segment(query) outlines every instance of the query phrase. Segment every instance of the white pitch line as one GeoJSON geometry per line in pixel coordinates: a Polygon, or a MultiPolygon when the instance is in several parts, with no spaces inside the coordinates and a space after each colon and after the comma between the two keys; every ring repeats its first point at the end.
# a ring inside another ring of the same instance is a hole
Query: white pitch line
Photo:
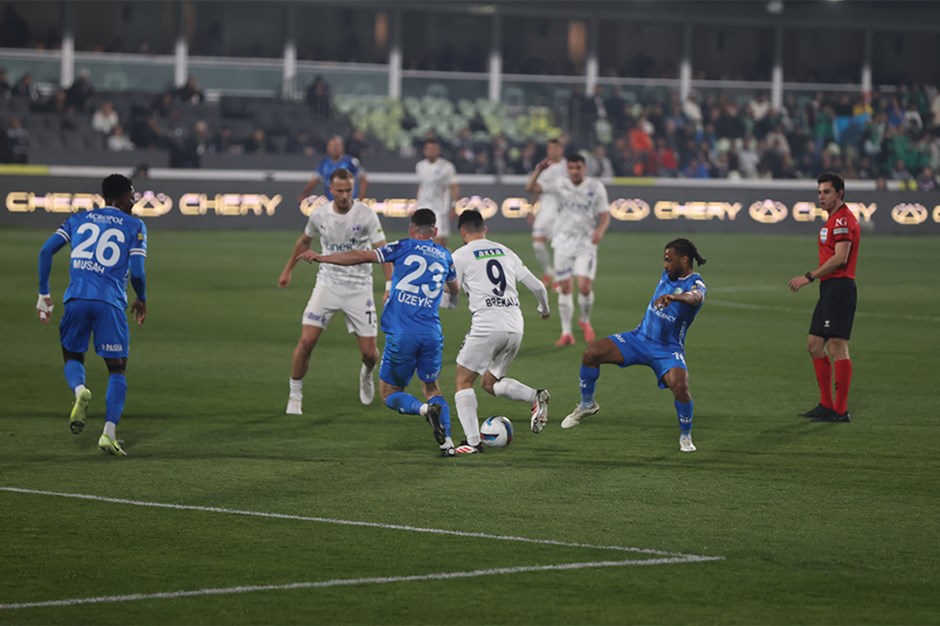
{"type": "MultiPolygon", "coordinates": [[[[775,311],[779,312],[808,314],[812,313],[812,308],[797,308],[780,306],[749,303],[744,303],[713,299],[706,300],[713,305],[744,310],[754,310],[775,311]]],[[[855,313],[856,317],[912,321],[940,322],[940,317],[934,316],[915,315],[907,314],[895,314],[868,312],[861,311],[855,313]]]]}
{"type": "Polygon", "coordinates": [[[275,585],[254,585],[143,594],[143,593],[18,603],[0,604],[0,610],[71,606],[93,604],[114,603],[194,597],[239,594],[266,591],[280,591],[310,589],[345,586],[445,580],[539,572],[580,570],[592,568],[646,566],[721,560],[722,557],[690,557],[683,557],[614,561],[604,561],[532,566],[523,566],[405,576],[341,579],[313,582],[303,582],[275,585]]]}
{"type": "Polygon", "coordinates": [[[333,518],[264,512],[195,505],[189,505],[133,500],[85,494],[80,494],[11,487],[0,487],[0,491],[23,494],[52,496],[154,508],[215,513],[265,518],[315,522],[328,524],[397,530],[410,532],[528,543],[572,548],[606,550],[671,557],[700,559],[723,558],[663,551],[643,548],[591,544],[483,533],[419,527],[403,525],[338,519],[333,518]]]}

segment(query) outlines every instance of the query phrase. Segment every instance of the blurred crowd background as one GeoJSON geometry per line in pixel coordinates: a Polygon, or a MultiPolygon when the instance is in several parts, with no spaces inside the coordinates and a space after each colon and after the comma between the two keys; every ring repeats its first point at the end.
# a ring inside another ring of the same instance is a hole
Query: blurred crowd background
{"type": "Polygon", "coordinates": [[[454,3],[444,12],[380,2],[352,9],[333,3],[273,2],[265,8],[275,19],[248,38],[238,35],[260,20],[248,3],[148,2],[65,2],[59,11],[36,12],[36,3],[0,2],[0,161],[11,163],[111,163],[114,157],[176,168],[224,167],[310,169],[322,158],[329,137],[343,136],[346,151],[373,171],[412,171],[426,137],[436,137],[460,174],[526,175],[542,157],[548,138],[563,137],[569,151],[582,151],[594,176],[772,179],[813,177],[822,170],[839,171],[845,178],[901,182],[903,188],[935,189],[940,169],[940,81],[931,52],[940,52],[940,27],[932,3],[788,2],[723,3],[733,10],[700,23],[695,14],[675,16],[679,3],[660,3],[673,11],[645,14],[640,22],[629,11],[650,3],[587,3],[613,12],[610,19],[585,14],[586,5],[547,5],[555,12],[525,3],[497,3],[485,11],[471,3],[454,3]],[[157,17],[162,29],[140,28],[157,17]]]}

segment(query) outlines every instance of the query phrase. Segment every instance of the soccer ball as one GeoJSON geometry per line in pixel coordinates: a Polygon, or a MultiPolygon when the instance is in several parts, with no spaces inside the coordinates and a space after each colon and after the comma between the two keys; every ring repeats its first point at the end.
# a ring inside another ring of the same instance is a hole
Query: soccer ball
{"type": "Polygon", "coordinates": [[[513,428],[509,419],[503,416],[491,416],[484,421],[480,430],[482,443],[489,447],[496,448],[503,448],[508,446],[512,442],[513,434],[513,428]]]}

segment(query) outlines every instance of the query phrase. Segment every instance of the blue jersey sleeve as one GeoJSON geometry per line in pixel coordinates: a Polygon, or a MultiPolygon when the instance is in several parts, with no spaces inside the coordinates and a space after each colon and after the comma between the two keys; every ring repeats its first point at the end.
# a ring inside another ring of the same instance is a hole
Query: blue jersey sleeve
{"type": "Polygon", "coordinates": [[[399,240],[374,249],[380,263],[389,263],[394,261],[399,258],[404,248],[403,242],[399,240]]]}
{"type": "Polygon", "coordinates": [[[51,271],[53,256],[59,250],[66,244],[66,240],[58,231],[50,236],[41,249],[39,255],[39,294],[49,294],[49,279],[51,271]]]}

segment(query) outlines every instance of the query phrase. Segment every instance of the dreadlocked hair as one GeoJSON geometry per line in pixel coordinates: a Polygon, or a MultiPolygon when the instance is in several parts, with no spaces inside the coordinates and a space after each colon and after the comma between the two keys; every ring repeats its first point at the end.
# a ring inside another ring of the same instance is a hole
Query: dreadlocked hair
{"type": "Polygon", "coordinates": [[[683,238],[678,238],[666,244],[665,249],[674,249],[679,256],[687,256],[700,266],[705,264],[706,260],[700,254],[694,243],[687,239],[683,238]]]}

